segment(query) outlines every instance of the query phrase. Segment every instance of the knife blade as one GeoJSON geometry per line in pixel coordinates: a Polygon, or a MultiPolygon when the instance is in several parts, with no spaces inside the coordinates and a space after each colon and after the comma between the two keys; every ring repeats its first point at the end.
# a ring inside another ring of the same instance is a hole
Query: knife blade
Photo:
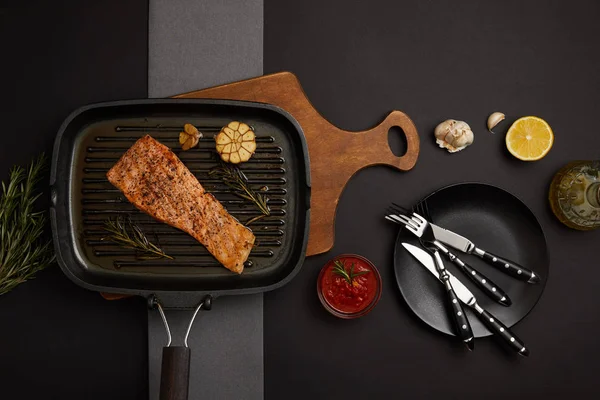
{"type": "Polygon", "coordinates": [[[465,253],[477,255],[489,264],[495,267],[505,273],[519,280],[531,283],[540,283],[540,277],[530,270],[525,268],[517,263],[488,252],[478,247],[471,241],[463,236],[434,224],[430,223],[434,233],[435,239],[465,253]]]}
{"type": "Polygon", "coordinates": [[[452,247],[465,253],[471,253],[475,247],[474,243],[462,236],[439,226],[432,223],[430,223],[434,233],[436,239],[452,247]]]}
{"type": "MultiPolygon", "coordinates": [[[[474,294],[459,280],[448,271],[446,271],[452,286],[459,300],[474,310],[475,314],[490,331],[500,338],[521,356],[529,356],[529,351],[521,340],[515,335],[498,319],[479,305],[474,294]]],[[[402,243],[402,246],[441,282],[433,257],[428,253],[419,247],[406,243],[402,243]]]]}
{"type": "MultiPolygon", "coordinates": [[[[437,278],[439,279],[439,275],[435,266],[435,262],[431,255],[419,247],[406,243],[402,243],[402,246],[412,255],[428,270],[437,278]]],[[[454,289],[458,298],[465,304],[469,306],[472,302],[476,302],[475,295],[451,273],[447,271],[449,276],[450,282],[454,289]]]]}

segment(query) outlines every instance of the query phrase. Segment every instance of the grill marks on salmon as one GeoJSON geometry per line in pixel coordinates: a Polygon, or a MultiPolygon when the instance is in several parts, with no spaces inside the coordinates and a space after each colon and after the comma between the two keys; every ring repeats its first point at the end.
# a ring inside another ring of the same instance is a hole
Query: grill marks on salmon
{"type": "Polygon", "coordinates": [[[231,271],[241,273],[255,241],[253,233],[231,216],[213,195],[205,191],[196,178],[171,150],[148,135],[135,143],[107,173],[108,180],[121,191],[137,208],[158,220],[188,233],[207,248],[218,261],[231,271]]]}

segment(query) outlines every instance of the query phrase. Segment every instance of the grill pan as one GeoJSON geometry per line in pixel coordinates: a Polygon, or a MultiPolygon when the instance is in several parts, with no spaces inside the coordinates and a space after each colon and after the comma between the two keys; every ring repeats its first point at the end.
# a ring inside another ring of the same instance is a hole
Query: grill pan
{"type": "Polygon", "coordinates": [[[307,245],[310,213],[310,174],[308,152],[303,132],[291,115],[279,108],[268,104],[223,100],[160,99],[111,102],[85,106],[73,112],[61,126],[54,145],[50,181],[51,203],[50,214],[54,244],[58,262],[63,272],[78,285],[91,290],[145,296],[151,308],[157,308],[163,318],[169,339],[169,344],[163,349],[163,368],[161,382],[161,399],[187,399],[190,351],[187,345],[187,337],[198,310],[209,310],[213,299],[222,295],[251,294],[275,289],[290,281],[302,266],[307,245]],[[217,179],[208,176],[208,171],[218,163],[213,137],[231,120],[243,121],[254,129],[257,139],[257,151],[249,161],[240,165],[252,188],[263,190],[269,199],[271,215],[250,224],[257,240],[241,276],[222,267],[204,247],[187,234],[160,222],[136,209],[119,190],[108,182],[105,174],[137,139],[148,134],[172,149],[208,191],[214,194],[230,213],[243,223],[260,214],[253,204],[237,196],[217,179]],[[143,228],[150,240],[154,240],[174,259],[142,260],[134,252],[104,240],[103,221],[118,216],[126,216],[143,228]],[[186,335],[185,346],[170,346],[170,331],[162,308],[194,310],[186,335]],[[188,151],[181,151],[178,141],[179,133],[186,122],[195,125],[204,135],[197,147],[188,151]]]}

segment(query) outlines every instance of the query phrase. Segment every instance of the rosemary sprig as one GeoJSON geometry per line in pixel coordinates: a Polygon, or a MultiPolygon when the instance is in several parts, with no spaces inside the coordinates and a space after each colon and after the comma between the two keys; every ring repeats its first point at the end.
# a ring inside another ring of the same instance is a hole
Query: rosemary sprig
{"type": "Polygon", "coordinates": [[[355,264],[353,262],[349,271],[346,270],[345,263],[343,260],[337,260],[334,262],[333,273],[334,273],[343,277],[348,283],[348,284],[352,285],[355,277],[363,275],[371,271],[369,270],[365,270],[354,273],[355,264]]]}
{"type": "Polygon", "coordinates": [[[8,186],[2,181],[2,191],[0,201],[0,295],[7,293],[21,283],[33,278],[37,272],[52,264],[55,258],[51,242],[41,240],[46,224],[46,217],[44,213],[35,211],[35,203],[42,193],[36,193],[35,186],[41,179],[46,160],[43,153],[29,165],[27,169],[17,166],[11,168],[8,186]]]}
{"type": "Polygon", "coordinates": [[[128,218],[119,217],[105,221],[103,229],[110,234],[102,240],[109,240],[125,248],[133,249],[142,253],[141,258],[152,259],[161,258],[174,259],[165,253],[160,247],[149,241],[147,237],[140,227],[134,223],[128,218]]]}
{"type": "MultiPolygon", "coordinates": [[[[270,216],[270,209],[267,203],[268,199],[264,194],[256,191],[251,188],[248,183],[248,179],[239,167],[221,161],[219,165],[213,168],[209,172],[209,176],[213,176],[218,178],[226,185],[232,189],[237,196],[252,202],[259,208],[263,216],[270,216]]],[[[260,218],[254,217],[246,223],[246,225],[260,218]]]]}

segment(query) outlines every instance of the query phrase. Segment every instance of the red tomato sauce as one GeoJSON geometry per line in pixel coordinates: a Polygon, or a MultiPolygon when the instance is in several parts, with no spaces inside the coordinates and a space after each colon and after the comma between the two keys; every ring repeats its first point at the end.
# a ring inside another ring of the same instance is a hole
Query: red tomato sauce
{"type": "Polygon", "coordinates": [[[353,277],[351,285],[346,278],[334,272],[334,259],[327,265],[322,275],[320,286],[323,297],[330,306],[339,312],[351,314],[361,312],[372,303],[379,291],[379,281],[377,273],[371,270],[371,268],[364,260],[350,256],[339,259],[344,263],[348,275],[354,263],[354,274],[365,271],[368,271],[363,274],[353,277]]]}

